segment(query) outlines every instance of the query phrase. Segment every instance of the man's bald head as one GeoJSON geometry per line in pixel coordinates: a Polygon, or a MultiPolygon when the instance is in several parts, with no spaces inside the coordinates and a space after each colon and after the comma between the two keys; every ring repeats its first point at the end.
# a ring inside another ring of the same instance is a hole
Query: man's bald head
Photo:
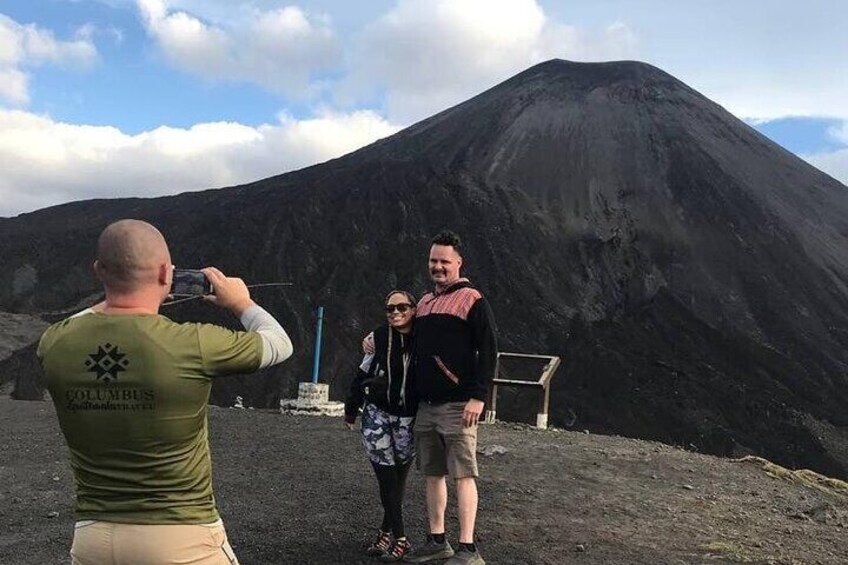
{"type": "Polygon", "coordinates": [[[162,266],[170,267],[170,256],[166,241],[161,233],[151,224],[140,220],[124,219],[111,224],[102,232],[98,240],[96,270],[107,290],[123,294],[135,292],[146,286],[162,284],[162,266]]]}

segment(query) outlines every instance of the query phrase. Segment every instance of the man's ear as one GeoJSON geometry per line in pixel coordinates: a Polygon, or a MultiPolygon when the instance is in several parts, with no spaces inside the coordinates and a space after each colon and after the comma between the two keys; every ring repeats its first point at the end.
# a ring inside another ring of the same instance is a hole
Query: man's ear
{"type": "Polygon", "coordinates": [[[160,285],[170,287],[172,283],[173,275],[173,267],[168,263],[163,263],[159,265],[158,281],[160,285]]]}
{"type": "Polygon", "coordinates": [[[96,259],[92,264],[92,269],[95,275],[98,279],[102,281],[103,277],[101,275],[101,268],[98,261],[96,259]]]}

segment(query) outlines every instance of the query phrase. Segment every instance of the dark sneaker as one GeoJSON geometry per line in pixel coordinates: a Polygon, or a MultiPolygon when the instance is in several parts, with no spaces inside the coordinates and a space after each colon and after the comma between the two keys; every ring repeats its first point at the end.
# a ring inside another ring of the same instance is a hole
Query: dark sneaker
{"type": "Polygon", "coordinates": [[[396,562],[401,561],[412,549],[411,543],[405,538],[404,539],[396,540],[389,550],[384,554],[379,557],[382,562],[396,562]]]}
{"type": "Polygon", "coordinates": [[[386,554],[386,552],[392,547],[390,533],[380,531],[378,535],[377,539],[366,548],[366,554],[372,556],[381,556],[386,554]]]}
{"type": "Polygon", "coordinates": [[[485,562],[478,551],[471,552],[464,547],[460,547],[456,552],[444,565],[485,565],[485,562]]]}
{"type": "Polygon", "coordinates": [[[449,542],[440,543],[436,543],[431,535],[427,535],[427,542],[423,545],[406,554],[403,559],[404,562],[416,563],[420,563],[449,558],[454,555],[454,551],[449,542]]]}

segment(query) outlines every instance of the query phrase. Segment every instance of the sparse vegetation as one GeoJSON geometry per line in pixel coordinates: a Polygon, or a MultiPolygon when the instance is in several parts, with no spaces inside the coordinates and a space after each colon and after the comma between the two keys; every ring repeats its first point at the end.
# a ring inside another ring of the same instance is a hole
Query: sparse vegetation
{"type": "Polygon", "coordinates": [[[822,475],[808,469],[792,470],[780,466],[760,457],[752,456],[747,456],[734,461],[753,464],[761,468],[770,476],[775,478],[793,481],[808,487],[843,496],[848,497],[848,482],[822,475]]]}

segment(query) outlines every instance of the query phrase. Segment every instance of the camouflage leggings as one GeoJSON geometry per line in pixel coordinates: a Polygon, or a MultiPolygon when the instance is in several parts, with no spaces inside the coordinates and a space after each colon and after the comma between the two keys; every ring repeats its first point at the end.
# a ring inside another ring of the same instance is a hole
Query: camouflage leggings
{"type": "Polygon", "coordinates": [[[362,413],[362,441],[369,460],[376,465],[399,465],[412,460],[415,455],[413,436],[413,427],[414,417],[401,417],[391,415],[370,403],[366,403],[362,413]]]}

